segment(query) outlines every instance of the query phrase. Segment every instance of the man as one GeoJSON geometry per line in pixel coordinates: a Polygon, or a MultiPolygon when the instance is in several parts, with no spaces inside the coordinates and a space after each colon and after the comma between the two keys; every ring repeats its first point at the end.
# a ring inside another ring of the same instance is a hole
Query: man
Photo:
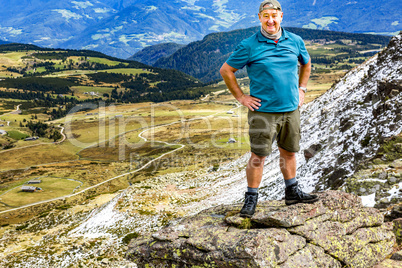
{"type": "Polygon", "coordinates": [[[299,203],[311,203],[318,200],[317,196],[302,192],[296,179],[296,161],[295,152],[299,151],[300,129],[300,114],[298,109],[303,103],[307,84],[311,70],[311,61],[302,39],[298,36],[285,30],[280,26],[283,16],[281,5],[277,0],[264,0],[260,5],[258,14],[261,25],[261,29],[257,33],[241,42],[220,70],[221,75],[232,94],[240,103],[249,109],[248,116],[251,151],[251,156],[246,169],[248,187],[245,196],[245,203],[239,214],[244,217],[250,217],[254,214],[258,199],[258,188],[262,179],[263,169],[265,159],[271,152],[271,144],[276,138],[280,154],[280,167],[286,184],[285,197],[285,203],[289,205],[299,203]],[[250,95],[244,94],[238,84],[235,76],[235,72],[247,65],[247,70],[250,80],[250,95]],[[299,61],[301,65],[299,75],[297,74],[299,61]]]}

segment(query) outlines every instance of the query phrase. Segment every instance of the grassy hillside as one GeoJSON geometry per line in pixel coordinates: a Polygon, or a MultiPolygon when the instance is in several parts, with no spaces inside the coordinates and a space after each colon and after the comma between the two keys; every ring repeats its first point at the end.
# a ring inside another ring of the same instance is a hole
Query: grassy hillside
{"type": "Polygon", "coordinates": [[[140,62],[123,60],[111,57],[98,52],[86,50],[69,50],[42,48],[33,45],[19,44],[6,44],[0,46],[0,98],[27,100],[33,103],[35,107],[48,107],[47,113],[54,119],[65,115],[67,110],[77,104],[97,100],[101,100],[107,103],[118,102],[137,102],[150,101],[157,102],[175,99],[194,99],[208,93],[199,89],[203,84],[196,79],[179,71],[163,69],[146,65],[140,62]]]}
{"type": "MultiPolygon", "coordinates": [[[[132,61],[123,60],[107,56],[97,52],[55,49],[42,49],[36,46],[21,44],[7,44],[0,47],[0,155],[2,160],[0,164],[0,211],[70,194],[93,187],[88,196],[113,191],[127,187],[130,182],[141,180],[159,172],[166,173],[184,168],[196,169],[197,162],[189,164],[154,166],[136,174],[119,178],[104,186],[97,186],[105,181],[132,170],[182,147],[179,143],[183,133],[180,125],[183,120],[211,115],[218,113],[225,114],[232,104],[222,104],[193,101],[214,91],[224,89],[224,85],[214,86],[206,86],[195,78],[175,70],[167,70],[132,61]],[[33,178],[42,178],[41,191],[30,193],[21,192],[21,186],[33,178]],[[154,131],[154,126],[161,124],[178,124],[170,128],[166,127],[154,131]],[[171,101],[160,104],[155,104],[163,101],[171,101]],[[25,140],[31,137],[36,139],[25,140]]],[[[200,143],[210,143],[211,134],[199,137],[209,125],[201,120],[202,130],[194,129],[186,134],[186,142],[192,142],[178,157],[183,159],[195,150],[194,146],[200,143]]],[[[245,150],[242,146],[234,148],[225,153],[211,145],[198,150],[218,156],[207,161],[204,165],[213,165],[212,161],[236,157],[245,150]]],[[[225,145],[227,138],[225,134],[221,134],[217,143],[225,145]]],[[[213,122],[214,131],[219,130],[222,124],[213,122]]],[[[189,123],[187,129],[191,128],[189,123]]]]}
{"type": "MultiPolygon", "coordinates": [[[[384,36],[364,34],[358,34],[298,28],[294,28],[288,27],[287,30],[301,36],[306,42],[307,48],[311,55],[313,65],[317,65],[313,73],[328,72],[332,69],[349,69],[360,63],[366,59],[374,53],[383,48],[388,44],[390,37],[384,36]]],[[[166,58],[161,58],[155,62],[154,66],[174,69],[182,71],[199,79],[204,82],[212,81],[220,78],[219,69],[240,42],[244,39],[249,37],[259,30],[259,26],[246,29],[209,34],[203,40],[191,43],[185,47],[180,49],[170,56],[166,58]]]]}
{"type": "MultiPolygon", "coordinates": [[[[0,149],[2,160],[0,164],[0,197],[3,203],[0,204],[0,211],[73,193],[74,189],[80,191],[99,184],[118,175],[132,171],[176,149],[181,149],[171,156],[160,159],[143,171],[124,176],[113,181],[113,187],[107,189],[102,187],[94,189],[93,193],[102,193],[124,188],[131,183],[149,178],[149,177],[184,169],[191,170],[212,166],[238,157],[249,149],[246,136],[247,129],[240,129],[246,122],[246,116],[233,117],[228,111],[235,107],[228,95],[211,94],[205,101],[175,101],[158,104],[143,103],[133,104],[110,105],[89,110],[82,110],[73,114],[71,118],[62,118],[54,121],[46,122],[49,128],[59,126],[64,128],[67,139],[60,143],[52,143],[47,134],[34,141],[25,141],[21,139],[33,134],[30,128],[25,126],[24,119],[32,124],[42,119],[43,114],[33,115],[34,110],[21,105],[21,114],[5,113],[0,116],[0,123],[5,124],[1,129],[6,130],[7,134],[0,137],[0,144],[11,143],[13,147],[0,149]],[[21,192],[21,186],[33,178],[41,178],[43,182],[37,186],[43,189],[32,194],[21,192]],[[227,144],[229,137],[234,137],[239,143],[227,144]],[[182,129],[184,123],[186,131],[182,129]]],[[[224,88],[223,84],[214,86],[214,90],[220,91],[224,88]]],[[[235,111],[239,114],[245,112],[244,107],[235,111]]]]}

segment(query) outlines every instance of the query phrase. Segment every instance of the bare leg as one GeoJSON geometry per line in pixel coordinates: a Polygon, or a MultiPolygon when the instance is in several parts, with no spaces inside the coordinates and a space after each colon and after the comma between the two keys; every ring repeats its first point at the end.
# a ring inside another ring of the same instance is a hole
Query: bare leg
{"type": "Polygon", "coordinates": [[[262,179],[263,169],[264,163],[266,156],[259,156],[253,153],[251,153],[251,157],[250,158],[247,166],[246,171],[248,186],[252,188],[258,188],[260,184],[262,179]]]}
{"type": "Polygon", "coordinates": [[[280,155],[280,168],[282,173],[285,180],[293,179],[296,175],[296,160],[295,153],[293,152],[286,151],[286,150],[279,147],[280,155]]]}

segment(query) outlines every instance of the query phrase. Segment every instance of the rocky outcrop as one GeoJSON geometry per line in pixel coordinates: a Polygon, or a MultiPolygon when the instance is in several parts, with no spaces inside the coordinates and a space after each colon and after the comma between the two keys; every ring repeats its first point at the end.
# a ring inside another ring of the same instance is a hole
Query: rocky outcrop
{"type": "MultiPolygon", "coordinates": [[[[401,189],[402,183],[402,178],[401,174],[402,168],[402,159],[398,159],[391,162],[385,161],[377,158],[367,164],[366,163],[367,168],[360,170],[350,177],[345,180],[341,189],[346,192],[364,197],[372,196],[371,204],[367,203],[364,205],[373,206],[379,209],[385,209],[393,205],[401,202],[402,193],[401,189]]],[[[390,220],[402,217],[402,212],[398,213],[396,210],[395,215],[385,217],[390,220]]]]}
{"type": "Polygon", "coordinates": [[[239,217],[240,204],[236,205],[224,205],[208,209],[194,216],[186,218],[175,224],[165,227],[154,234],[137,238],[131,241],[126,257],[141,267],[345,267],[372,267],[382,261],[391,254],[395,243],[395,237],[392,231],[392,223],[384,223],[384,217],[376,208],[364,208],[359,197],[339,191],[327,191],[320,194],[320,201],[313,204],[298,204],[291,206],[286,206],[283,201],[266,201],[260,202],[254,215],[251,219],[239,217]]]}
{"type": "MultiPolygon", "coordinates": [[[[398,135],[402,132],[402,81],[400,71],[402,67],[402,34],[393,37],[387,48],[361,65],[349,71],[343,78],[324,94],[301,108],[302,138],[300,144],[301,151],[298,155],[298,168],[297,172],[301,181],[305,180],[303,186],[319,192],[329,189],[336,190],[343,186],[347,178],[351,178],[356,172],[361,170],[361,165],[366,162],[378,157],[388,161],[402,148],[397,142],[393,148],[387,148],[388,152],[380,152],[381,146],[391,138],[398,135]]],[[[280,172],[276,173],[277,180],[273,181],[273,174],[269,171],[265,171],[261,188],[263,193],[273,199],[280,199],[284,190],[272,191],[276,184],[283,185],[282,178],[280,172]]],[[[363,187],[362,195],[373,194],[372,188],[363,187]]],[[[386,197],[386,194],[377,193],[376,202],[386,197]]],[[[267,164],[273,161],[273,156],[267,159],[267,164]]],[[[356,185],[360,183],[360,179],[356,177],[357,181],[352,183],[356,185]]]]}

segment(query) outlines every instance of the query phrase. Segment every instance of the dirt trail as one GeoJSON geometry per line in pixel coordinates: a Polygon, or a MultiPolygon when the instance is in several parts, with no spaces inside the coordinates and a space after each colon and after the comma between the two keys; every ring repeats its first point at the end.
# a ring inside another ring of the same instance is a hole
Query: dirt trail
{"type": "Polygon", "coordinates": [[[60,125],[57,126],[61,129],[60,132],[60,133],[62,136],[63,137],[62,140],[55,142],[54,142],[55,144],[59,144],[65,141],[66,139],[66,135],[64,134],[64,130],[65,128],[60,125]]]}
{"type": "Polygon", "coordinates": [[[20,114],[21,112],[22,111],[18,108],[23,104],[19,104],[18,106],[17,104],[16,110],[13,111],[8,114],[20,114]]]}
{"type": "MultiPolygon", "coordinates": [[[[154,162],[160,159],[169,154],[171,154],[185,147],[185,144],[171,144],[167,142],[161,141],[157,142],[163,143],[170,146],[176,145],[180,145],[180,147],[166,153],[165,153],[158,157],[148,162],[141,167],[135,170],[116,176],[97,184],[82,190],[76,193],[51,199],[30,204],[0,212],[0,214],[6,213],[12,211],[33,206],[50,202],[67,198],[75,196],[106,183],[118,178],[135,173],[144,169],[154,162]]],[[[148,140],[141,135],[146,132],[159,127],[163,127],[176,124],[182,124],[183,121],[178,121],[174,122],[150,127],[138,134],[138,137],[146,141],[148,140]]],[[[205,117],[199,117],[201,118],[195,118],[184,120],[186,122],[205,119],[205,117]]],[[[236,102],[236,107],[229,110],[230,111],[237,109],[242,106],[236,102]]],[[[218,114],[227,112],[218,112],[214,114],[206,117],[212,117],[218,114]]],[[[124,134],[119,134],[122,135],[124,134]]],[[[22,148],[17,148],[20,149],[22,148]]]]}
{"type": "MultiPolygon", "coordinates": [[[[24,146],[22,147],[14,148],[2,151],[0,151],[0,154],[3,153],[15,150],[25,149],[26,148],[33,147],[41,145],[52,144],[59,144],[65,141],[66,139],[66,135],[62,132],[64,132],[64,127],[60,127],[62,126],[60,125],[57,126],[61,129],[60,132],[60,133],[62,136],[63,137],[62,140],[55,142],[52,143],[50,142],[45,143],[45,142],[40,143],[31,145],[24,146]]],[[[17,114],[19,110],[20,112],[19,106],[20,108],[21,104],[19,104],[16,110],[9,113],[7,114],[17,114]]],[[[7,121],[7,126],[9,126],[10,121],[7,121]]]]}
{"type": "MultiPolygon", "coordinates": [[[[12,114],[17,114],[21,113],[21,110],[18,108],[23,104],[19,104],[18,106],[17,104],[16,110],[12,111],[8,113],[3,114],[3,115],[12,114]]],[[[8,127],[10,123],[10,121],[6,121],[7,125],[8,127]]]]}

